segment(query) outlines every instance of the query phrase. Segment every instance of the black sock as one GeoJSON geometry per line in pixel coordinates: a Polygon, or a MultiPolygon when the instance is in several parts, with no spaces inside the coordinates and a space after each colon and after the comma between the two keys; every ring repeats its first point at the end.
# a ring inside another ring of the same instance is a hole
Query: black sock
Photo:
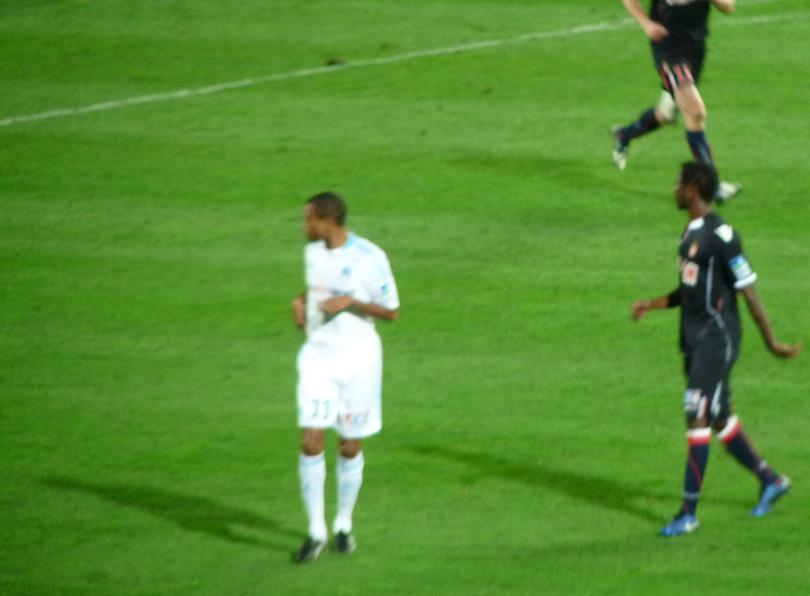
{"type": "Polygon", "coordinates": [[[724,429],[718,434],[718,438],[724,443],[729,453],[741,464],[757,476],[763,486],[776,481],[778,476],[765,460],[761,458],[742,428],[737,416],[732,416],[728,421],[724,429]]]}
{"type": "Polygon", "coordinates": [[[691,429],[687,434],[688,446],[687,462],[685,468],[684,491],[684,498],[681,513],[694,515],[697,507],[704,475],[708,460],[711,437],[711,429],[707,428],[691,429]]]}
{"type": "Polygon", "coordinates": [[[710,146],[708,142],[704,131],[687,131],[686,134],[687,141],[689,145],[694,158],[698,161],[709,165],[713,165],[713,158],[710,146]]]}
{"type": "Polygon", "coordinates": [[[637,120],[625,127],[618,130],[617,134],[624,145],[628,145],[632,139],[639,137],[660,127],[660,124],[656,117],[654,108],[650,108],[641,114],[637,120]]]}

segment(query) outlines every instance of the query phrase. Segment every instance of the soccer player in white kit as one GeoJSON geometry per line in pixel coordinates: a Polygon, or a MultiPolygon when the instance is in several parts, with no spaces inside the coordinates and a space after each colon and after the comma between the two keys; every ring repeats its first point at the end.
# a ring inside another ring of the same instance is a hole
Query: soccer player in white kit
{"type": "Polygon", "coordinates": [[[324,449],[326,429],[334,428],[340,437],[337,467],[338,502],[333,528],[336,552],[346,554],[357,548],[352,533],[352,514],[362,482],[363,466],[362,439],[381,431],[382,346],[374,324],[375,319],[393,321],[398,317],[399,303],[397,288],[386,254],[375,244],[348,231],[345,226],[346,206],[342,198],[334,192],[323,192],[309,199],[305,206],[304,231],[309,241],[305,250],[306,292],[292,300],[293,319],[308,337],[298,353],[297,363],[299,378],[297,390],[298,424],[302,431],[302,449],[299,462],[301,491],[309,523],[308,537],[294,558],[300,563],[315,561],[327,545],[327,532],[324,507],[324,488],[326,473],[324,449]]]}

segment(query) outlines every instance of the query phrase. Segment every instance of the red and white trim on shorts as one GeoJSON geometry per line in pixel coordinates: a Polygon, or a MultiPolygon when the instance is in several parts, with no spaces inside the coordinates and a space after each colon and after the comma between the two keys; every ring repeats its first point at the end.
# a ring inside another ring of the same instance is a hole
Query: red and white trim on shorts
{"type": "Polygon", "coordinates": [[[690,66],[686,63],[681,63],[670,66],[668,62],[663,62],[659,70],[659,73],[662,79],[663,85],[668,92],[673,93],[677,89],[690,85],[694,85],[695,83],[690,66]]]}
{"type": "Polygon", "coordinates": [[[712,432],[710,427],[703,428],[698,428],[687,430],[687,441],[690,446],[709,444],[711,441],[712,432]]]}
{"type": "Polygon", "coordinates": [[[733,414],[728,420],[724,428],[718,433],[717,438],[724,443],[728,443],[734,439],[741,430],[741,425],[737,416],[733,414]]]}

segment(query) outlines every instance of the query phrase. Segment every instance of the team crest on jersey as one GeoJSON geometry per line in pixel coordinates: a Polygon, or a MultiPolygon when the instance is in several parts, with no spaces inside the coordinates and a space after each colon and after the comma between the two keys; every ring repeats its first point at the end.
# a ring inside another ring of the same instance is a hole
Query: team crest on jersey
{"type": "Polygon", "coordinates": [[[689,258],[693,258],[698,252],[699,248],[699,246],[697,242],[693,242],[690,247],[688,251],[688,254],[689,258]]]}
{"type": "Polygon", "coordinates": [[[348,277],[351,273],[351,268],[347,266],[342,269],[341,274],[344,277],[348,277]]]}
{"type": "Polygon", "coordinates": [[[690,287],[694,287],[697,285],[700,269],[698,264],[691,261],[684,261],[682,269],[682,276],[681,274],[682,283],[690,287]]]}
{"type": "Polygon", "coordinates": [[[715,229],[714,232],[717,236],[721,238],[724,242],[728,243],[732,241],[733,235],[733,230],[731,226],[727,224],[723,224],[715,229]]]}

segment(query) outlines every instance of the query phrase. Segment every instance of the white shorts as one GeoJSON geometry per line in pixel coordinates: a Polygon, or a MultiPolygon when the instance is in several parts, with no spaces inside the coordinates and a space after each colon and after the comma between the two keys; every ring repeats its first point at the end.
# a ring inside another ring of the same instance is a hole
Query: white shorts
{"type": "Polygon", "coordinates": [[[298,353],[297,364],[299,377],[297,391],[298,426],[302,428],[334,428],[341,437],[347,439],[358,439],[370,436],[380,431],[382,426],[381,390],[382,386],[382,349],[379,337],[375,333],[368,338],[354,344],[351,349],[338,351],[305,343],[298,353]]]}

